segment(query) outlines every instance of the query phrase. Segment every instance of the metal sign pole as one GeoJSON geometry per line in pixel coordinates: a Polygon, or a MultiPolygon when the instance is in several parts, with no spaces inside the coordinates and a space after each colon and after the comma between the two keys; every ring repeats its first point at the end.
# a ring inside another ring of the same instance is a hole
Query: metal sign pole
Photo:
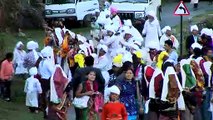
{"type": "Polygon", "coordinates": [[[182,53],[183,49],[182,51],[183,47],[183,17],[184,16],[180,15],[180,54],[182,57],[182,53]]]}

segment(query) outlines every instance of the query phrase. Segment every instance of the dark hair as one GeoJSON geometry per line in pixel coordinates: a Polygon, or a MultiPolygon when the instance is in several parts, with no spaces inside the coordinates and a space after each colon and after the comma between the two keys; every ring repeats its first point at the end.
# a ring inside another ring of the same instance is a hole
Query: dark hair
{"type": "Polygon", "coordinates": [[[89,71],[85,74],[88,75],[92,72],[94,72],[96,75],[96,71],[92,70],[89,71]]]}
{"type": "Polygon", "coordinates": [[[10,52],[6,54],[6,59],[12,59],[13,57],[13,53],[10,52]]]}
{"type": "Polygon", "coordinates": [[[196,48],[193,50],[194,54],[194,58],[196,58],[202,55],[202,50],[198,48],[196,48]]]}
{"type": "Polygon", "coordinates": [[[85,57],[85,65],[88,66],[93,66],[94,62],[94,58],[92,56],[89,56],[85,57]]]}
{"type": "Polygon", "coordinates": [[[173,42],[170,40],[166,40],[165,43],[166,44],[172,48],[173,46],[173,42]]]}
{"type": "Polygon", "coordinates": [[[129,61],[125,61],[127,62],[124,62],[122,67],[123,71],[126,71],[133,66],[133,63],[129,61]]]}

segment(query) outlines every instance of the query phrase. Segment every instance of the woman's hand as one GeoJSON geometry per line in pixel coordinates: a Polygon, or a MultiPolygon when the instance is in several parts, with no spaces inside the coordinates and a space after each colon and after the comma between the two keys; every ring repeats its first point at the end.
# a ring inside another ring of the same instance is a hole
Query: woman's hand
{"type": "Polygon", "coordinates": [[[89,91],[84,94],[90,96],[91,96],[95,94],[95,92],[93,91],[89,91]]]}

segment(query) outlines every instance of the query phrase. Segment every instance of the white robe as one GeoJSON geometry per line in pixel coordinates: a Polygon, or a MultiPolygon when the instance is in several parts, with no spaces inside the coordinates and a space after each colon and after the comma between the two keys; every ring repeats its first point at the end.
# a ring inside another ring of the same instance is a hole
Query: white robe
{"type": "Polygon", "coordinates": [[[26,106],[33,107],[38,107],[38,94],[41,93],[42,93],[41,85],[39,81],[37,81],[39,80],[33,77],[35,76],[30,76],[32,77],[29,77],[26,81],[24,89],[24,91],[26,94],[26,106]]]}
{"type": "Polygon", "coordinates": [[[116,15],[116,16],[112,18],[113,27],[114,25],[117,31],[121,26],[122,26],[121,21],[118,15],[116,15]]]}
{"type": "Polygon", "coordinates": [[[143,35],[146,35],[145,40],[145,47],[148,48],[156,48],[158,51],[160,46],[159,39],[159,37],[162,35],[160,25],[158,21],[158,20],[155,19],[155,20],[150,23],[149,20],[146,21],[144,25],[144,28],[142,32],[143,35]]]}
{"type": "Polygon", "coordinates": [[[15,74],[23,74],[28,73],[27,69],[23,66],[25,55],[26,57],[26,52],[23,50],[19,50],[15,48],[14,53],[13,51],[14,55],[13,62],[15,66],[15,74]]]}
{"type": "Polygon", "coordinates": [[[112,62],[110,61],[109,60],[106,54],[102,56],[95,59],[94,67],[99,68],[101,71],[103,78],[104,76],[105,82],[105,86],[107,86],[109,81],[110,76],[109,75],[108,70],[110,69],[111,65],[110,63],[112,62]]]}
{"type": "Polygon", "coordinates": [[[177,50],[179,47],[179,43],[175,36],[174,35],[168,36],[165,34],[164,33],[160,39],[160,50],[164,50],[164,45],[166,40],[172,40],[173,44],[173,47],[177,50]]]}
{"type": "Polygon", "coordinates": [[[111,36],[113,37],[108,37],[105,39],[100,41],[100,43],[105,45],[108,46],[109,50],[109,53],[112,58],[115,56],[116,56],[116,52],[115,51],[120,48],[121,48],[120,40],[121,40],[120,36],[111,36]]]}

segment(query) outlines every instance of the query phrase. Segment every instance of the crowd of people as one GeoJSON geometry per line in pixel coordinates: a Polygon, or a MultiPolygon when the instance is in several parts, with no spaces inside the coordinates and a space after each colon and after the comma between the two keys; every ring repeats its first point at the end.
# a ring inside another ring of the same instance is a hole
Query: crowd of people
{"type": "Polygon", "coordinates": [[[162,30],[153,10],[147,13],[147,19],[144,25],[143,31],[138,31],[132,24],[131,20],[120,20],[115,7],[111,6],[102,11],[96,10],[94,21],[91,24],[92,27],[90,39],[80,34],[76,34],[65,27],[62,21],[54,21],[52,24],[44,26],[46,35],[43,49],[39,52],[39,44],[35,41],[30,41],[26,44],[27,52],[24,49],[24,45],[21,41],[17,43],[13,53],[7,53],[6,58],[1,63],[1,88],[1,94],[6,101],[10,101],[10,87],[13,74],[18,75],[22,75],[29,74],[25,84],[24,91],[26,94],[26,104],[31,112],[38,113],[40,109],[44,114],[44,118],[50,120],[67,120],[67,111],[73,100],[73,105],[75,108],[76,120],[143,120],[212,120],[213,107],[212,78],[213,64],[213,31],[209,28],[203,28],[200,31],[196,25],[191,26],[191,34],[186,40],[186,56],[182,56],[178,55],[179,43],[178,39],[172,34],[171,26],[165,26],[162,30]]]}

